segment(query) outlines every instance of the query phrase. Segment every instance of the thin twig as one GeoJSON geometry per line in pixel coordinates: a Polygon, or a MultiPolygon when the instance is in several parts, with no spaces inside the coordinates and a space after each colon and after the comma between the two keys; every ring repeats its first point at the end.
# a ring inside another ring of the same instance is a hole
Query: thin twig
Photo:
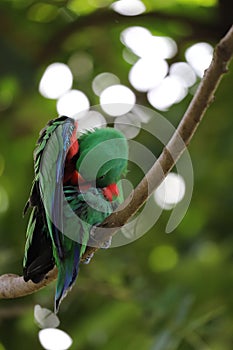
{"type": "MultiPolygon", "coordinates": [[[[227,67],[233,54],[233,25],[228,32],[215,48],[214,56],[211,64],[204,76],[190,104],[177,129],[164,149],[158,159],[143,179],[122,205],[125,209],[113,213],[103,222],[102,227],[111,229],[107,231],[108,237],[102,236],[102,232],[101,228],[96,231],[96,241],[104,241],[112,235],[116,233],[119,227],[123,226],[137,211],[145,202],[151,193],[155,190],[172,168],[182,154],[192,138],[207,109],[214,99],[214,94],[223,76],[227,71],[227,67]]],[[[8,274],[0,276],[0,298],[15,298],[30,294],[38,290],[47,285],[57,277],[57,270],[53,269],[41,283],[37,284],[30,282],[25,283],[22,277],[16,275],[8,274]]],[[[89,247],[82,258],[84,259],[99,248],[89,247]]]]}

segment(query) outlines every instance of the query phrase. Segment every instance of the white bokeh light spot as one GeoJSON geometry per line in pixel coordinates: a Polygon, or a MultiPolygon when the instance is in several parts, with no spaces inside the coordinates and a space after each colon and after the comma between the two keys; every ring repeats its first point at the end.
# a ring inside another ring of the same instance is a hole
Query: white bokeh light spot
{"type": "Polygon", "coordinates": [[[69,349],[72,344],[72,340],[70,336],[62,330],[54,328],[48,328],[41,330],[39,333],[39,340],[43,348],[47,350],[65,350],[69,349]]]}
{"type": "Polygon", "coordinates": [[[56,99],[58,98],[66,92],[72,87],[73,79],[72,73],[67,65],[62,63],[53,63],[47,67],[40,81],[39,86],[39,91],[41,94],[43,96],[50,99],[56,99]]]}
{"type": "Polygon", "coordinates": [[[108,87],[113,85],[117,85],[120,84],[120,80],[117,76],[112,73],[107,72],[101,73],[94,78],[92,84],[92,88],[94,92],[99,97],[103,90],[104,90],[108,87]]]}
{"type": "Polygon", "coordinates": [[[59,326],[60,322],[60,321],[57,315],[56,315],[50,310],[46,308],[44,308],[37,304],[34,308],[34,320],[37,325],[41,328],[43,329],[46,328],[55,328],[59,326]]]}
{"type": "Polygon", "coordinates": [[[115,117],[115,116],[119,116],[127,113],[134,107],[136,100],[135,94],[128,87],[118,84],[120,85],[114,85],[107,88],[101,93],[100,98],[100,104],[102,109],[108,114],[115,117]]]}
{"type": "Polygon", "coordinates": [[[87,130],[91,130],[95,128],[99,128],[106,127],[107,122],[106,121],[106,120],[101,113],[98,113],[100,112],[89,110],[91,111],[87,111],[83,117],[78,121],[78,130],[80,131],[87,130]]]}
{"type": "Polygon", "coordinates": [[[139,57],[144,58],[160,58],[164,59],[171,58],[177,53],[177,44],[172,38],[163,36],[153,36],[149,30],[143,27],[136,26],[130,27],[122,31],[120,38],[122,43],[135,54],[139,57]]]}
{"type": "Polygon", "coordinates": [[[129,27],[122,31],[120,37],[121,42],[137,55],[140,56],[140,53],[147,49],[148,43],[151,37],[151,32],[147,29],[143,27],[137,26],[132,26],[134,27],[129,27]]]}
{"type": "Polygon", "coordinates": [[[132,49],[139,57],[158,58],[166,59],[171,58],[177,53],[177,46],[175,41],[169,37],[155,36],[150,35],[146,37],[143,43],[136,43],[134,48],[133,46],[132,49]]]}
{"type": "Polygon", "coordinates": [[[124,134],[127,139],[131,139],[137,136],[141,129],[141,124],[140,122],[132,112],[130,112],[126,114],[115,119],[114,127],[119,130],[124,134]]]}
{"type": "Polygon", "coordinates": [[[167,76],[161,83],[161,84],[148,92],[147,97],[150,104],[157,109],[163,111],[167,110],[170,107],[174,104],[179,102],[186,96],[188,91],[187,90],[183,85],[181,81],[175,77],[171,76],[167,76]]]}
{"type": "Polygon", "coordinates": [[[131,50],[126,47],[125,46],[122,52],[122,56],[125,61],[131,65],[135,64],[137,62],[138,58],[138,56],[134,54],[131,50]]]}
{"type": "Polygon", "coordinates": [[[201,42],[193,45],[187,49],[185,53],[185,57],[187,61],[192,67],[196,73],[199,77],[203,77],[204,73],[204,72],[209,66],[211,62],[213,55],[213,48],[210,44],[203,42],[201,42]]]}
{"type": "Polygon", "coordinates": [[[84,115],[80,112],[84,112],[89,109],[90,105],[89,101],[87,97],[82,91],[76,90],[71,90],[61,96],[57,102],[57,110],[59,114],[60,115],[64,115],[73,118],[80,118],[84,115]]]}
{"type": "Polygon", "coordinates": [[[186,87],[190,87],[195,84],[196,80],[196,75],[194,71],[190,65],[188,63],[184,62],[176,62],[170,66],[170,72],[169,70],[170,76],[174,76],[181,80],[182,84],[186,87]]]}
{"type": "Polygon", "coordinates": [[[71,56],[68,61],[68,64],[73,74],[74,78],[83,80],[87,79],[89,77],[93,70],[93,59],[91,55],[85,52],[76,52],[71,55],[71,56]]]}
{"type": "Polygon", "coordinates": [[[178,174],[170,172],[154,193],[154,198],[157,204],[162,208],[168,210],[172,209],[177,204],[182,200],[185,194],[185,182],[182,176],[178,174]]]}
{"type": "Polygon", "coordinates": [[[122,15],[129,16],[135,16],[140,14],[144,12],[146,9],[145,5],[139,0],[121,0],[114,2],[111,6],[111,8],[116,12],[122,15]]]}
{"type": "Polygon", "coordinates": [[[138,60],[134,66],[131,69],[129,73],[129,80],[132,86],[138,91],[145,92],[151,89],[159,84],[163,80],[166,75],[168,71],[168,66],[167,62],[163,60],[149,59],[143,59],[143,58],[138,60]]]}

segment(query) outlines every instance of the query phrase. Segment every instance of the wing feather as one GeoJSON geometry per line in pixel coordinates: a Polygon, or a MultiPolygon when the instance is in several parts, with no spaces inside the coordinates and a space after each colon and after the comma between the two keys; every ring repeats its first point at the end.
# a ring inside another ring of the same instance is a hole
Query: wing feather
{"type": "Polygon", "coordinates": [[[64,258],[63,253],[63,237],[60,228],[62,229],[62,180],[64,173],[64,168],[65,158],[71,142],[71,136],[76,127],[74,120],[66,117],[60,117],[49,122],[45,128],[41,131],[34,154],[34,165],[35,177],[29,199],[26,204],[24,210],[24,215],[30,206],[32,210],[28,225],[26,236],[25,255],[23,266],[24,266],[24,276],[25,280],[31,279],[35,282],[43,279],[46,273],[54,267],[54,258],[57,265],[60,259],[64,258]]]}

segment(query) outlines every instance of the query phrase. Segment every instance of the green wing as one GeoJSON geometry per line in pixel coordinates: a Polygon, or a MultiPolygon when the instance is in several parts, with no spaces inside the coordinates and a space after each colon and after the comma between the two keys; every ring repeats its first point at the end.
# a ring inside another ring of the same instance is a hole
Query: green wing
{"type": "MultiPolygon", "coordinates": [[[[30,206],[32,210],[27,229],[26,236],[25,254],[23,263],[24,271],[24,277],[25,281],[31,280],[36,283],[42,280],[48,271],[53,268],[55,261],[57,262],[58,258],[57,246],[60,247],[61,235],[55,230],[51,220],[55,216],[59,214],[52,212],[52,203],[58,200],[61,195],[63,171],[65,158],[69,144],[70,136],[74,128],[74,121],[66,117],[60,117],[49,122],[45,128],[41,131],[37,146],[34,152],[34,165],[35,177],[29,199],[25,207],[24,214],[30,206]]],[[[59,205],[54,208],[59,212],[61,207],[59,205]]]]}

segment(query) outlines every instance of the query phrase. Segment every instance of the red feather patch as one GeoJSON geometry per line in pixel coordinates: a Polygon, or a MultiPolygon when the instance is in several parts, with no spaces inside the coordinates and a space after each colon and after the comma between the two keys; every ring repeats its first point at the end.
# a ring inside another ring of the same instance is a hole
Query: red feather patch
{"type": "Polygon", "coordinates": [[[113,199],[113,197],[118,197],[119,195],[119,191],[118,187],[116,183],[114,183],[107,186],[108,187],[103,188],[103,191],[102,189],[103,194],[107,200],[111,202],[113,199]]]}
{"type": "Polygon", "coordinates": [[[75,162],[73,161],[73,157],[78,154],[79,148],[79,144],[77,138],[77,132],[78,124],[79,123],[75,122],[75,127],[72,134],[71,139],[70,138],[71,145],[69,149],[66,157],[64,175],[63,182],[64,184],[70,181],[73,183],[77,184],[77,182],[75,182],[76,172],[75,162]]]}

